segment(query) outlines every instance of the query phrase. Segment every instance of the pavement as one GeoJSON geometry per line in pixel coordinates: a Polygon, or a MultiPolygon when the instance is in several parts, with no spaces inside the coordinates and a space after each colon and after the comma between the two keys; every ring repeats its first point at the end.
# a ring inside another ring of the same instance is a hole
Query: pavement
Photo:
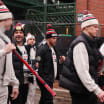
{"type": "MultiPolygon", "coordinates": [[[[55,91],[56,95],[54,98],[54,104],[72,104],[71,101],[71,97],[69,91],[65,89],[59,87],[56,81],[56,85],[55,83],[53,90],[55,91]]],[[[39,104],[40,94],[40,90],[38,86],[36,89],[35,102],[35,104],[39,104]]]]}

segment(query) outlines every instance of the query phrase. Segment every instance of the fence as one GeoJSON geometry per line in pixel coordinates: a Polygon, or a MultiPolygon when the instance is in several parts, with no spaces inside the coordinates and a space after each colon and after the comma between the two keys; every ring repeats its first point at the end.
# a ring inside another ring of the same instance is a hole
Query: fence
{"type": "Polygon", "coordinates": [[[54,28],[58,34],[66,34],[66,33],[68,34],[75,35],[75,25],[76,21],[75,23],[76,11],[76,3],[74,2],[72,3],[68,3],[52,4],[48,4],[35,6],[33,9],[28,9],[26,16],[26,21],[30,21],[30,24],[26,27],[29,27],[25,30],[28,31],[29,31],[30,27],[32,29],[31,31],[36,34],[43,34],[43,36],[46,32],[46,26],[48,23],[52,24],[54,28]]]}

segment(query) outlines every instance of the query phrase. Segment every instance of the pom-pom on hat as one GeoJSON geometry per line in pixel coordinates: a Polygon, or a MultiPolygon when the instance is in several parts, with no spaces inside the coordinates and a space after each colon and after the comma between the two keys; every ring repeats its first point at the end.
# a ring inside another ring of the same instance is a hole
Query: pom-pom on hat
{"type": "Polygon", "coordinates": [[[82,19],[81,28],[84,29],[85,27],[97,24],[98,26],[99,23],[97,19],[95,19],[97,18],[92,15],[94,14],[89,13],[89,10],[87,13],[87,9],[85,13],[84,11],[83,14],[84,14],[82,19]]]}
{"type": "Polygon", "coordinates": [[[47,29],[52,28],[52,24],[47,24],[47,29]]]}
{"type": "Polygon", "coordinates": [[[5,20],[6,19],[13,18],[13,16],[9,9],[6,7],[2,1],[0,1],[0,20],[5,20]]]}

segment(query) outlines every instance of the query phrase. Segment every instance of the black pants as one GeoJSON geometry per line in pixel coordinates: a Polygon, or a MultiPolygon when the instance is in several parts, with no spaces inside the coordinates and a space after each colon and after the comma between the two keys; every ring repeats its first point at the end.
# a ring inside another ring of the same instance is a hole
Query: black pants
{"type": "Polygon", "coordinates": [[[12,98],[10,96],[12,91],[12,87],[10,85],[9,88],[9,99],[11,103],[12,104],[25,104],[27,100],[28,86],[28,84],[21,84],[19,87],[19,94],[17,98],[18,99],[12,100],[12,98]]]}
{"type": "MultiPolygon", "coordinates": [[[[42,84],[38,81],[37,81],[41,91],[41,95],[40,99],[39,104],[53,104],[53,97],[42,84]]],[[[48,84],[52,89],[53,87],[53,83],[48,83],[48,84]]]]}
{"type": "Polygon", "coordinates": [[[96,95],[95,95],[92,93],[91,93],[87,95],[82,94],[78,94],[71,92],[70,92],[72,99],[72,104],[97,104],[97,99],[96,95]]]}

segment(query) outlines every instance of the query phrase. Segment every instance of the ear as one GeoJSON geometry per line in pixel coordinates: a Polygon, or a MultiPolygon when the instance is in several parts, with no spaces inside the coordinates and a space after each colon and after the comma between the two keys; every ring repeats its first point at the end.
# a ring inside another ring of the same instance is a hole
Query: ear
{"type": "Polygon", "coordinates": [[[89,26],[88,26],[83,29],[88,30],[89,26]]]}

